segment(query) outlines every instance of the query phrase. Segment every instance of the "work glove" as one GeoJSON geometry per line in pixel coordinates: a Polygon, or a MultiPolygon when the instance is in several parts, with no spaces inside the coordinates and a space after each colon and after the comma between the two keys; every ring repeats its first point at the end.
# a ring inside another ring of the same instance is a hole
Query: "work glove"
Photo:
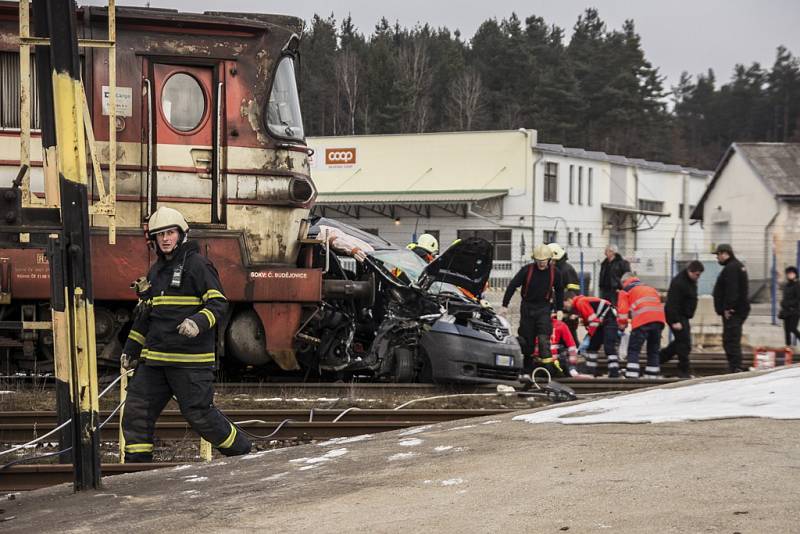
{"type": "Polygon", "coordinates": [[[133,357],[125,353],[122,353],[120,359],[120,364],[121,368],[127,371],[135,369],[138,365],[139,361],[139,357],[133,357]]]}
{"type": "Polygon", "coordinates": [[[188,318],[183,320],[183,321],[177,328],[178,333],[186,337],[192,338],[196,337],[199,333],[199,328],[195,322],[188,318]]]}
{"type": "Polygon", "coordinates": [[[366,254],[361,248],[357,247],[356,247],[351,250],[351,254],[358,262],[362,262],[366,259],[367,255],[366,254]]]}
{"type": "Polygon", "coordinates": [[[564,312],[562,310],[558,310],[555,314],[555,316],[556,320],[561,321],[563,321],[564,316],[564,312]]]}

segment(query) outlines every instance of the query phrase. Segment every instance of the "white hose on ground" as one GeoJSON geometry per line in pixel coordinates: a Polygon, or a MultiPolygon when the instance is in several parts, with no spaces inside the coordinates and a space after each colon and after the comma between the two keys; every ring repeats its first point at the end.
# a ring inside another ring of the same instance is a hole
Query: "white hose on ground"
{"type": "Polygon", "coordinates": [[[332,422],[335,423],[339,421],[342,417],[351,411],[360,410],[362,409],[358,407],[349,407],[343,411],[335,418],[334,418],[332,422]]]}
{"type": "Polygon", "coordinates": [[[39,437],[24,444],[13,447],[5,451],[0,451],[0,456],[14,452],[21,449],[27,448],[39,442],[65,427],[70,424],[71,424],[72,420],[71,419],[66,421],[60,425],[49,432],[39,437]]]}

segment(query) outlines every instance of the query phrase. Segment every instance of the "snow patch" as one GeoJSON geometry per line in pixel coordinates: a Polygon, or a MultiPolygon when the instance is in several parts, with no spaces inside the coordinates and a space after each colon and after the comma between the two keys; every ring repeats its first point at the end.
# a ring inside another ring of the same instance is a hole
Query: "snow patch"
{"type": "Polygon", "coordinates": [[[208,477],[196,477],[192,478],[188,478],[184,481],[189,482],[200,482],[207,481],[208,479],[208,477]]]}
{"type": "Polygon", "coordinates": [[[265,482],[277,480],[286,476],[290,473],[288,472],[280,472],[261,479],[260,480],[261,482],[265,482]]]}
{"type": "Polygon", "coordinates": [[[441,484],[443,487],[460,485],[460,484],[464,483],[464,480],[460,478],[452,478],[454,479],[449,479],[441,481],[441,484]]]}
{"type": "Polygon", "coordinates": [[[16,392],[14,391],[0,391],[0,395],[13,394],[16,392]]]}
{"type": "Polygon", "coordinates": [[[418,434],[426,431],[432,428],[434,425],[423,425],[425,426],[414,427],[403,431],[398,434],[400,436],[408,436],[418,434]]]}
{"type": "Polygon", "coordinates": [[[650,390],[576,405],[550,409],[514,417],[513,420],[535,423],[589,424],[602,423],[657,423],[751,417],[782,419],[800,419],[800,397],[797,393],[800,382],[800,367],[792,367],[745,378],[703,383],[675,388],[650,390]]]}
{"type": "Polygon", "coordinates": [[[269,453],[275,452],[275,451],[279,449],[274,449],[270,450],[266,450],[248,454],[242,457],[242,460],[248,460],[252,459],[259,458],[269,453]]]}
{"type": "Polygon", "coordinates": [[[316,444],[322,447],[334,445],[346,444],[369,440],[375,436],[368,434],[359,435],[350,437],[335,438],[316,444]]]}
{"type": "Polygon", "coordinates": [[[408,447],[417,446],[423,443],[423,440],[416,438],[408,438],[406,439],[402,439],[397,443],[401,446],[408,447]]]}
{"type": "Polygon", "coordinates": [[[387,460],[390,461],[394,461],[410,459],[418,455],[416,454],[418,453],[410,452],[405,452],[403,453],[397,453],[388,457],[387,460]]]}
{"type": "Polygon", "coordinates": [[[301,471],[309,470],[318,467],[318,465],[307,465],[300,468],[298,469],[301,471]]]}
{"type": "Polygon", "coordinates": [[[445,431],[453,431],[466,429],[473,428],[477,425],[462,425],[464,426],[459,426],[448,429],[445,431]]]}
{"type": "Polygon", "coordinates": [[[434,451],[438,452],[442,452],[453,449],[453,446],[448,446],[450,445],[446,446],[438,446],[434,448],[434,451]]]}
{"type": "Polygon", "coordinates": [[[481,425],[488,425],[500,423],[503,421],[499,420],[490,420],[488,421],[482,422],[481,425]]]}
{"type": "Polygon", "coordinates": [[[329,461],[334,458],[340,457],[348,453],[348,449],[344,448],[338,449],[333,449],[329,451],[323,455],[319,457],[306,457],[294,459],[289,460],[290,463],[303,463],[308,465],[312,464],[316,464],[323,463],[329,461]]]}
{"type": "Polygon", "coordinates": [[[181,465],[177,466],[172,470],[175,471],[182,471],[188,469],[189,469],[193,466],[189,464],[184,464],[186,465],[181,465]]]}

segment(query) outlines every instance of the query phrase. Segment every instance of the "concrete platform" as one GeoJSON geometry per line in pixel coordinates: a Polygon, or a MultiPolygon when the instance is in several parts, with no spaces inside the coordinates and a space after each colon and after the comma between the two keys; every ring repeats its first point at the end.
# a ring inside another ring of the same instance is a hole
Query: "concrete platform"
{"type": "Polygon", "coordinates": [[[681,423],[580,425],[540,424],[514,421],[510,415],[445,423],[362,438],[353,438],[268,452],[210,463],[109,478],[103,491],[74,494],[65,486],[19,495],[12,501],[0,500],[2,532],[467,532],[655,532],[790,533],[800,528],[800,420],[736,419],[681,423]]]}

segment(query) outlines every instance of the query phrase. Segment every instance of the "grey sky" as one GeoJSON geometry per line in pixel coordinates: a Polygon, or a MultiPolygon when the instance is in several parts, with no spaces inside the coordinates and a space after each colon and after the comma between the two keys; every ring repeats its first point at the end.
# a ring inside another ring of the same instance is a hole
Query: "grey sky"
{"type": "MultiPolygon", "coordinates": [[[[349,12],[361,32],[370,33],[381,16],[406,26],[427,22],[435,27],[446,26],[452,30],[460,29],[464,38],[470,38],[482,21],[492,17],[502,19],[514,12],[523,20],[532,14],[540,15],[549,23],[562,27],[570,34],[577,17],[586,7],[593,6],[599,8],[600,15],[610,28],[620,28],[626,18],[634,19],[648,59],[668,77],[667,86],[676,82],[682,70],[686,70],[693,74],[713,68],[719,81],[728,81],[735,64],[757,61],[768,67],[773,63],[777,46],[783,44],[796,55],[800,55],[800,0],[504,0],[489,2],[406,0],[402,2],[377,2],[373,0],[299,0],[280,2],[258,0],[150,0],[151,7],[168,7],[188,11],[219,10],[269,12],[291,14],[310,20],[314,13],[326,16],[333,12],[338,22],[349,12]]],[[[122,5],[146,5],[145,0],[118,0],[122,5]]],[[[95,0],[79,2],[79,4],[105,4],[95,0]]]]}

